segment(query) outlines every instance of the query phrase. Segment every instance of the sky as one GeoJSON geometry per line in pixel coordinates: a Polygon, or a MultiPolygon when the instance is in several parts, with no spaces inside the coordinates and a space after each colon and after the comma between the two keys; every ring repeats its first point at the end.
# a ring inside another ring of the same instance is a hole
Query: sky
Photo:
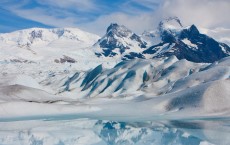
{"type": "Polygon", "coordinates": [[[230,28],[230,21],[229,17],[230,9],[230,0],[0,0],[0,32],[3,33],[27,28],[36,27],[52,28],[57,27],[76,27],[99,35],[103,35],[110,23],[116,23],[124,25],[135,32],[139,34],[146,30],[150,30],[155,29],[160,21],[166,18],[177,16],[185,26],[194,24],[198,26],[211,29],[220,28],[230,28]]]}

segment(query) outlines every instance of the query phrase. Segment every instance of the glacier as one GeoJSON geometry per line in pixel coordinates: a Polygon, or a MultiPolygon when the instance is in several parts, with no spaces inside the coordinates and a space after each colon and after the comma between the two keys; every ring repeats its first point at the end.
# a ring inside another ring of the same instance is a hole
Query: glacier
{"type": "Polygon", "coordinates": [[[103,37],[88,33],[76,28],[60,28],[50,29],[34,28],[17,31],[10,33],[0,34],[0,145],[6,145],[82,145],[125,145],[129,144],[142,145],[178,145],[228,145],[230,141],[229,137],[230,133],[230,109],[229,105],[230,101],[230,65],[229,46],[199,32],[195,26],[184,27],[177,18],[172,18],[160,23],[161,29],[137,35],[127,28],[116,24],[111,24],[103,37]],[[210,55],[204,52],[208,50],[203,43],[214,44],[210,55]],[[173,39],[164,40],[162,34],[166,35],[173,39]],[[184,50],[188,50],[189,54],[196,54],[187,56],[184,50]],[[220,52],[218,56],[214,52],[220,52]]]}
{"type": "MultiPolygon", "coordinates": [[[[230,57],[226,58],[214,64],[194,64],[185,60],[178,60],[174,57],[163,60],[161,65],[159,60],[155,62],[151,60],[141,60],[122,62],[116,66],[101,73],[102,67],[97,75],[87,80],[88,86],[86,90],[82,89],[82,96],[78,97],[77,93],[83,86],[74,80],[70,81],[69,87],[73,90],[72,92],[66,91],[55,95],[43,90],[41,86],[31,77],[20,75],[13,76],[6,73],[1,81],[0,114],[1,133],[0,138],[2,144],[188,144],[224,144],[230,143],[228,138],[229,132],[228,124],[230,93],[229,89],[230,63],[230,57]],[[95,83],[103,82],[109,81],[110,77],[102,77],[111,73],[113,78],[117,78],[114,85],[104,86],[106,91],[99,95],[101,83],[94,91],[91,95],[84,95],[94,88],[95,83]],[[121,80],[122,76],[119,73],[126,77],[130,70],[133,70],[135,76],[127,77],[121,80]],[[117,94],[115,86],[119,86],[119,83],[123,84],[121,93],[117,94]],[[144,77],[145,71],[159,77],[152,80],[153,76],[144,77]],[[152,62],[153,68],[147,66],[152,62]],[[157,69],[165,69],[159,73],[157,69]],[[67,94],[73,93],[71,97],[67,94]],[[93,79],[94,83],[90,83],[93,79]],[[132,82],[132,87],[129,87],[132,82]],[[167,59],[174,59],[174,61],[167,59]],[[137,92],[133,91],[139,89],[137,92]]],[[[95,74],[95,69],[91,71],[95,74]]],[[[81,82],[77,77],[75,79],[81,82]]]]}

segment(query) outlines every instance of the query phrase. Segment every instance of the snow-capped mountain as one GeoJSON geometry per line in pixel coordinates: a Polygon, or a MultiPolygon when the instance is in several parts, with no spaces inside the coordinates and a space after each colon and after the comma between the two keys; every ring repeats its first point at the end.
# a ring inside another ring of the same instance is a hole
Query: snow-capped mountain
{"type": "MultiPolygon", "coordinates": [[[[93,44],[95,44],[100,37],[97,35],[83,31],[77,28],[57,28],[53,29],[35,28],[21,30],[10,33],[6,33],[0,34],[0,61],[6,63],[14,62],[15,63],[23,62],[27,63],[30,62],[42,64],[47,65],[48,63],[58,67],[60,63],[66,63],[64,62],[74,63],[73,66],[80,70],[87,70],[92,67],[94,67],[103,62],[104,60],[100,59],[96,56],[91,48],[93,44]],[[89,64],[88,64],[91,60],[95,60],[89,64]]],[[[109,62],[114,60],[105,59],[109,62]]]]}
{"type": "Polygon", "coordinates": [[[15,44],[22,47],[26,45],[26,46],[37,45],[43,45],[47,44],[51,45],[57,41],[71,40],[84,46],[84,45],[89,46],[96,42],[100,37],[94,34],[88,33],[76,28],[58,28],[52,29],[36,28],[33,28],[29,29],[21,30],[10,33],[0,34],[0,37],[1,43],[6,43],[15,44]]]}
{"type": "Polygon", "coordinates": [[[118,55],[116,56],[122,57],[129,53],[135,52],[136,53],[140,52],[145,48],[146,48],[147,43],[141,39],[141,37],[134,33],[123,25],[119,25],[115,23],[112,23],[107,29],[106,34],[100,39],[98,41],[94,46],[95,52],[96,55],[99,56],[112,57],[118,55]]]}
{"type": "Polygon", "coordinates": [[[134,33],[128,29],[124,26],[120,26],[117,24],[112,24],[108,27],[107,32],[95,45],[95,54],[100,57],[100,56],[109,57],[119,57],[124,60],[126,59],[141,58],[168,57],[173,55],[180,59],[185,59],[189,61],[196,62],[204,62],[208,63],[213,62],[230,55],[230,48],[226,43],[219,42],[212,38],[204,34],[201,34],[196,26],[192,25],[188,27],[184,27],[181,22],[177,17],[171,17],[160,22],[157,30],[146,32],[139,36],[134,33]]]}
{"type": "Polygon", "coordinates": [[[67,28],[47,29],[35,28],[13,32],[12,33],[0,34],[1,50],[1,60],[7,60],[7,59],[19,61],[39,61],[72,62],[84,61],[86,59],[95,59],[100,60],[112,58],[114,60],[126,60],[136,58],[148,59],[158,57],[169,57],[173,55],[180,59],[185,59],[194,62],[213,62],[230,55],[230,48],[227,44],[219,42],[212,38],[204,34],[201,34],[196,26],[184,27],[177,17],[173,17],[160,22],[157,30],[146,32],[139,36],[124,26],[113,23],[108,27],[105,35],[101,39],[99,36],[74,28],[67,28]],[[15,53],[11,53],[13,50],[15,53]]]}
{"type": "Polygon", "coordinates": [[[142,52],[145,54],[153,54],[150,56],[157,57],[162,57],[175,55],[178,59],[185,59],[194,62],[204,62],[208,63],[213,62],[230,55],[230,47],[226,44],[219,42],[208,36],[200,33],[198,29],[195,25],[193,25],[187,28],[184,28],[178,19],[175,19],[171,18],[166,20],[168,21],[164,22],[160,22],[159,26],[159,30],[160,36],[162,41],[159,43],[152,46],[144,51],[142,52]],[[173,21],[178,24],[176,25],[171,25],[167,23],[173,21]]]}

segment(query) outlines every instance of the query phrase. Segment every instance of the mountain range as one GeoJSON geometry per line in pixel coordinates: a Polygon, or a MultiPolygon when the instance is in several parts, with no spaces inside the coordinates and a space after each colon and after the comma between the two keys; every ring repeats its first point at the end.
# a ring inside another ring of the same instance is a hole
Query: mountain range
{"type": "Polygon", "coordinates": [[[171,17],[160,22],[156,30],[146,31],[139,35],[126,27],[115,23],[110,24],[103,37],[74,28],[56,28],[52,29],[36,28],[21,30],[10,33],[0,33],[0,124],[2,128],[0,139],[0,144],[18,144],[19,140],[23,144],[129,144],[182,144],[215,144],[226,145],[230,143],[229,136],[230,127],[222,120],[227,120],[230,114],[229,99],[230,93],[229,88],[230,82],[230,48],[228,44],[220,41],[221,36],[211,37],[201,32],[205,30],[194,25],[186,26],[176,17],[171,17]],[[222,134],[218,136],[212,135],[217,132],[222,134]],[[17,129],[12,134],[8,131],[17,129]],[[47,133],[41,133],[44,129],[47,133]]]}
{"type": "Polygon", "coordinates": [[[95,45],[100,48],[96,55],[100,56],[102,55],[106,57],[112,57],[116,55],[121,55],[122,59],[145,58],[150,58],[175,56],[179,59],[185,59],[189,61],[196,62],[210,63],[230,55],[230,48],[227,44],[219,42],[212,38],[204,34],[201,34],[196,26],[194,25],[184,28],[179,19],[177,18],[169,18],[159,23],[158,29],[150,33],[145,33],[139,36],[124,26],[120,26],[116,24],[111,24],[108,28],[106,33],[95,45]],[[147,43],[146,39],[154,41],[152,42],[147,43]],[[141,37],[144,36],[144,38],[141,37]]]}
{"type": "MultiPolygon", "coordinates": [[[[165,57],[175,56],[179,59],[185,59],[189,61],[201,63],[212,63],[230,55],[230,47],[226,44],[218,41],[211,37],[199,32],[198,28],[194,25],[183,27],[180,21],[177,17],[171,17],[160,22],[157,30],[154,30],[149,32],[145,32],[141,35],[137,35],[125,26],[113,23],[108,27],[104,36],[100,38],[99,36],[82,31],[76,28],[54,29],[49,29],[33,28],[25,30],[22,30],[11,33],[0,34],[0,40],[3,48],[11,47],[23,48],[30,51],[22,52],[25,53],[35,53],[35,59],[40,52],[43,58],[45,53],[48,51],[52,51],[51,56],[49,57],[64,55],[69,56],[68,51],[72,53],[77,50],[78,52],[74,55],[80,55],[78,54],[86,55],[84,51],[89,55],[94,58],[94,54],[98,57],[112,57],[117,59],[126,60],[136,58],[140,58],[145,59],[165,57]],[[53,51],[59,52],[57,54],[53,51]],[[67,50],[64,50],[65,46],[67,50]],[[44,48],[48,49],[43,50],[44,48]]],[[[24,59],[22,55],[18,54],[11,57],[20,57],[24,59]]],[[[23,50],[16,49],[15,51],[21,51],[23,50]]],[[[32,58],[24,58],[28,60],[32,58]]]]}

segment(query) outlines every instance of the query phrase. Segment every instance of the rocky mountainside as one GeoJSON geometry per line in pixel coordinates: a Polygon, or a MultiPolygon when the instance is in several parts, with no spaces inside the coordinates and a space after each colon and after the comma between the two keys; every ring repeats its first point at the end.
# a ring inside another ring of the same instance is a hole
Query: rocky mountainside
{"type": "Polygon", "coordinates": [[[196,62],[200,62],[209,63],[213,62],[230,55],[230,48],[227,44],[219,42],[212,38],[204,34],[201,34],[196,26],[194,25],[185,28],[177,17],[172,17],[160,22],[157,30],[149,32],[145,32],[140,36],[137,35],[130,30],[123,26],[119,26],[118,24],[112,24],[108,27],[106,35],[99,40],[95,45],[97,48],[95,54],[100,57],[102,56],[107,57],[120,56],[124,60],[136,58],[142,58],[169,57],[173,55],[180,59],[185,59],[189,61],[196,62]]]}
{"type": "Polygon", "coordinates": [[[206,35],[200,33],[198,29],[195,25],[193,25],[188,28],[183,28],[180,22],[177,23],[182,27],[179,29],[173,29],[169,27],[164,27],[164,23],[162,21],[159,26],[160,36],[162,41],[159,43],[152,46],[144,51],[142,52],[145,54],[152,54],[154,58],[155,57],[165,57],[174,55],[179,59],[185,59],[189,61],[196,62],[204,62],[209,63],[213,62],[230,55],[230,47],[224,43],[218,42],[212,38],[206,35]]]}
{"type": "Polygon", "coordinates": [[[129,53],[136,52],[140,52],[145,48],[147,47],[147,43],[139,36],[124,26],[123,25],[119,25],[115,23],[112,23],[107,29],[106,33],[101,39],[100,38],[96,44],[94,44],[94,45],[96,52],[95,54],[98,56],[112,57],[115,56],[124,56],[129,53]]]}

